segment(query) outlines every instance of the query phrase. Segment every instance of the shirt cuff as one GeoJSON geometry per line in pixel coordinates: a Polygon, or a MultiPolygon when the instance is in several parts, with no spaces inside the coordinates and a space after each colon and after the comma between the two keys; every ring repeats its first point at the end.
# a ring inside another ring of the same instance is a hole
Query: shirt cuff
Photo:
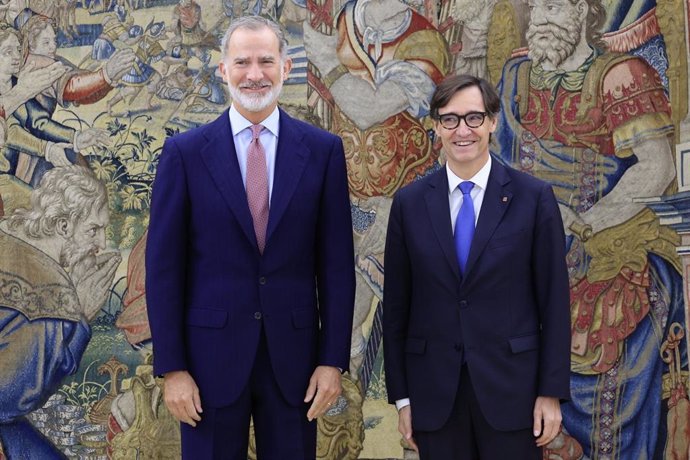
{"type": "Polygon", "coordinates": [[[396,409],[399,411],[403,408],[410,405],[410,399],[408,398],[403,398],[405,399],[400,399],[395,401],[396,409]]]}

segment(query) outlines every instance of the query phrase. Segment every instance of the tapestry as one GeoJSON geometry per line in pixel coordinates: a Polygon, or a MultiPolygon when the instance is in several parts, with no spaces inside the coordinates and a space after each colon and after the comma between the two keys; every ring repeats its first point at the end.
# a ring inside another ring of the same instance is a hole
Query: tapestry
{"type": "MultiPolygon", "coordinates": [[[[384,246],[392,196],[402,187],[444,166],[445,161],[429,115],[429,102],[437,84],[447,75],[467,73],[489,79],[498,89],[503,109],[490,146],[495,159],[551,183],[564,220],[571,299],[571,400],[562,403],[563,429],[544,451],[544,459],[690,459],[690,399],[688,395],[687,291],[690,280],[690,173],[683,174],[690,147],[688,112],[688,27],[690,0],[95,0],[0,0],[0,401],[0,460],[29,458],[112,459],[179,459],[179,428],[162,401],[162,380],[152,374],[155,355],[146,313],[145,252],[152,184],[164,139],[217,118],[232,102],[218,67],[221,38],[234,17],[259,14],[277,21],[285,31],[292,65],[279,102],[288,113],[341,136],[345,150],[355,245],[356,299],[349,372],[344,376],[342,397],[318,422],[318,459],[415,459],[397,431],[397,411],[387,400],[383,369],[382,302],[385,275],[384,246]],[[62,203],[69,203],[70,220],[53,218],[62,203]]],[[[256,458],[252,440],[249,457],[256,458]]]]}

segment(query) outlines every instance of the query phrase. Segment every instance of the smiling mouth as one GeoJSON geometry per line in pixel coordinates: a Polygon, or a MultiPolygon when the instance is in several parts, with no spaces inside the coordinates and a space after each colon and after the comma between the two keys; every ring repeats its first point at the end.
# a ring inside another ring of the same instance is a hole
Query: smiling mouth
{"type": "Polygon", "coordinates": [[[240,89],[246,91],[264,91],[262,90],[270,89],[271,85],[254,85],[250,86],[240,86],[240,89]]]}
{"type": "Polygon", "coordinates": [[[475,141],[457,141],[452,143],[454,144],[454,145],[462,147],[471,145],[475,143],[475,141]]]}

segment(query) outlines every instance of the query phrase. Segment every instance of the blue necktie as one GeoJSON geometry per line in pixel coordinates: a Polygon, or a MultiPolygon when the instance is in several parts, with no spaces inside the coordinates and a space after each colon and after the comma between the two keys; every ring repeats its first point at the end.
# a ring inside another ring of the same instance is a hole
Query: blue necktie
{"type": "Polygon", "coordinates": [[[465,272],[466,265],[475,229],[475,215],[473,203],[470,193],[475,184],[469,181],[465,181],[460,183],[458,187],[461,191],[463,195],[462,203],[456,219],[454,236],[455,246],[461,273],[465,272]]]}

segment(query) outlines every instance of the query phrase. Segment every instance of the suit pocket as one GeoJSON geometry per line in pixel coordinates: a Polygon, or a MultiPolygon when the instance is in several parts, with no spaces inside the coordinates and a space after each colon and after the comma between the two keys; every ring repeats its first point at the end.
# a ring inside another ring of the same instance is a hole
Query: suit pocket
{"type": "Polygon", "coordinates": [[[405,348],[405,352],[413,354],[424,354],[426,347],[426,340],[417,338],[408,338],[406,342],[405,348]]]}
{"type": "Polygon", "coordinates": [[[527,335],[513,338],[509,339],[509,342],[511,350],[514,354],[537,349],[539,345],[539,334],[535,334],[531,335],[527,335]]]}
{"type": "Polygon", "coordinates": [[[316,317],[314,309],[298,309],[292,311],[292,319],[293,327],[297,329],[314,328],[316,323],[316,317]]]}
{"type": "Polygon", "coordinates": [[[221,310],[201,308],[191,308],[187,310],[186,321],[188,326],[215,328],[223,328],[226,324],[228,315],[227,311],[221,310]]]}

